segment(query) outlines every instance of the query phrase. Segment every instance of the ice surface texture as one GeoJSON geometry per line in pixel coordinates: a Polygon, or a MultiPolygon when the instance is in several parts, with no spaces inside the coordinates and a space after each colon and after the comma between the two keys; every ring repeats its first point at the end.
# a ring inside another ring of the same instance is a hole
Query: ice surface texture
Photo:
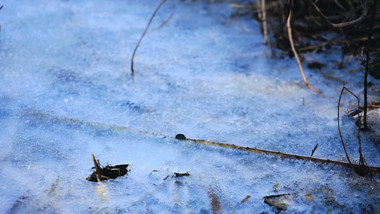
{"type": "MultiPolygon", "coordinates": [[[[130,58],[134,47],[159,1],[81,1],[32,1],[6,1],[0,13],[0,119],[2,126],[0,130],[0,213],[50,212],[63,213],[110,212],[149,213],[276,212],[264,202],[263,196],[279,194],[291,194],[288,212],[379,212],[379,175],[363,178],[356,176],[350,169],[248,153],[187,143],[173,138],[179,133],[189,137],[307,156],[318,142],[314,157],[345,161],[345,156],[338,138],[336,119],[336,108],[341,82],[324,80],[319,73],[307,70],[312,87],[322,90],[325,96],[317,96],[304,87],[293,59],[277,60],[270,59],[257,24],[246,17],[233,19],[229,17],[232,11],[226,3],[185,2],[168,0],[156,16],[136,55],[134,77],[130,78],[130,58]],[[86,177],[91,174],[93,152],[102,163],[114,165],[128,163],[131,170],[127,176],[103,183],[100,190],[99,184],[86,181],[86,177]],[[191,176],[175,177],[175,172],[189,172],[191,176]],[[171,20],[162,27],[158,27],[172,15],[171,20]],[[249,199],[241,203],[249,195],[249,199]]],[[[370,137],[363,137],[363,152],[369,165],[380,166],[379,148],[370,137]]],[[[357,162],[356,128],[351,120],[343,118],[343,124],[348,150],[357,162]]]]}

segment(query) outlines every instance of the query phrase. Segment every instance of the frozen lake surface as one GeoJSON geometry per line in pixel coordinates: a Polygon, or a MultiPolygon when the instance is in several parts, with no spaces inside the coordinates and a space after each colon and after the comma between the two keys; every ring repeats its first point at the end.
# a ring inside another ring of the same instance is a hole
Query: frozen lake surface
{"type": "MultiPolygon", "coordinates": [[[[349,168],[238,151],[234,149],[203,145],[174,139],[175,135],[182,132],[186,137],[304,156],[309,156],[315,145],[319,145],[312,157],[346,162],[337,127],[337,103],[343,83],[362,97],[362,73],[360,65],[351,62],[342,70],[336,70],[340,57],[332,49],[330,55],[304,55],[308,61],[321,60],[327,65],[322,72],[305,68],[309,83],[323,94],[317,95],[305,88],[294,58],[272,59],[268,47],[264,46],[259,24],[247,16],[230,18],[235,11],[225,3],[212,3],[170,0],[162,6],[141,44],[135,59],[135,77],[130,77],[130,57],[152,13],[160,1],[136,0],[88,1],[45,0],[35,1],[0,1],[5,6],[0,12],[0,123],[0,213],[263,213],[275,213],[276,209],[263,202],[265,196],[287,194],[283,199],[289,213],[380,213],[380,176],[359,177],[349,168]],[[126,176],[100,184],[85,181],[92,171],[91,153],[96,155],[102,165],[130,164],[131,171],[126,176]],[[174,177],[175,172],[190,173],[185,177],[174,177]]],[[[379,111],[370,111],[369,122],[374,131],[362,133],[363,153],[369,166],[380,166],[379,111]]],[[[342,128],[349,153],[354,162],[358,162],[357,128],[353,119],[342,116],[342,128]]],[[[355,100],[344,94],[342,115],[347,108],[354,109],[355,100]]],[[[379,92],[370,89],[371,100],[379,97],[379,92]]],[[[373,80],[372,88],[379,88],[379,83],[373,80]]]]}

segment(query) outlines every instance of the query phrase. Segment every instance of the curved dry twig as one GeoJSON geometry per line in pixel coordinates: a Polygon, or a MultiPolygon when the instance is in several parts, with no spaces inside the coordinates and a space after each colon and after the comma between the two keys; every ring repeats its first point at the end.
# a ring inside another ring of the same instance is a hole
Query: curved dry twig
{"type": "Polygon", "coordinates": [[[340,127],[340,106],[341,100],[344,90],[348,91],[351,94],[357,99],[357,108],[359,109],[360,100],[359,99],[355,94],[345,87],[343,85],[343,87],[340,94],[338,102],[338,129],[342,144],[343,147],[348,161],[350,166],[356,173],[360,175],[364,175],[368,172],[368,168],[365,161],[364,157],[362,153],[361,141],[360,132],[360,127],[358,127],[358,134],[357,134],[359,145],[359,164],[357,165],[353,165],[350,159],[346,149],[342,134],[340,127]]]}
{"type": "Polygon", "coordinates": [[[346,157],[350,166],[353,170],[355,170],[350,159],[346,149],[342,134],[340,127],[340,105],[341,99],[345,88],[348,92],[349,92],[356,97],[357,96],[353,94],[350,90],[345,87],[343,87],[340,94],[338,102],[338,110],[337,112],[338,116],[337,114],[338,120],[338,129],[342,144],[343,147],[346,155],[346,157]]]}
{"type": "Polygon", "coordinates": [[[137,50],[140,45],[141,42],[143,38],[147,32],[152,21],[156,14],[160,8],[166,1],[167,0],[162,0],[162,2],[158,5],[156,9],[153,13],[145,29],[136,46],[133,52],[131,60],[131,74],[133,77],[134,73],[134,57],[137,50]]]}
{"type": "Polygon", "coordinates": [[[281,30],[285,27],[285,26],[287,23],[287,21],[288,19],[293,6],[293,0],[288,0],[288,7],[289,7],[287,11],[286,12],[285,18],[286,18],[284,23],[282,24],[281,25],[280,31],[281,30]]]}
{"type": "Polygon", "coordinates": [[[362,13],[360,17],[354,20],[348,21],[349,22],[338,23],[334,23],[330,22],[327,18],[319,8],[313,1],[314,0],[309,0],[310,4],[313,5],[314,8],[320,17],[328,24],[332,27],[335,28],[342,28],[358,24],[365,20],[366,17],[368,12],[368,0],[363,0],[361,1],[362,9],[362,13]]]}
{"type": "Polygon", "coordinates": [[[289,15],[287,21],[287,25],[289,41],[290,41],[291,48],[295,57],[304,82],[307,87],[315,93],[318,94],[320,94],[320,92],[319,92],[312,87],[308,82],[305,75],[304,74],[303,68],[300,60],[296,50],[295,49],[295,48],[292,35],[291,26],[290,22],[292,14],[292,12],[290,9],[289,15]]]}

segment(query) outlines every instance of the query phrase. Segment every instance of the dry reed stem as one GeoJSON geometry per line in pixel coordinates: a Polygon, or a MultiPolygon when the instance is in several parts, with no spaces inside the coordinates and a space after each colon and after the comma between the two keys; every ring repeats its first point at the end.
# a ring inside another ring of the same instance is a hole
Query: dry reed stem
{"type": "MultiPolygon", "coordinates": [[[[247,147],[243,147],[232,144],[228,144],[209,141],[203,140],[188,139],[185,141],[189,142],[203,145],[212,146],[223,148],[227,148],[244,152],[248,152],[258,154],[263,154],[267,155],[274,156],[286,159],[292,159],[297,160],[310,161],[315,163],[328,164],[345,167],[352,167],[359,168],[362,166],[355,164],[351,164],[327,159],[323,159],[297,155],[271,151],[247,147]]],[[[367,170],[370,172],[375,172],[380,173],[380,167],[367,166],[367,170]]]]}
{"type": "Polygon", "coordinates": [[[303,68],[300,60],[294,45],[291,28],[291,20],[292,12],[290,9],[289,15],[287,20],[287,24],[288,34],[289,39],[292,50],[295,57],[300,71],[304,82],[307,87],[315,93],[318,94],[320,94],[320,92],[319,92],[312,87],[308,82],[304,74],[303,68]]]}
{"type": "Polygon", "coordinates": [[[99,175],[103,175],[103,172],[100,166],[100,164],[96,159],[93,153],[92,156],[93,161],[96,171],[97,174],[99,175]]]}
{"type": "Polygon", "coordinates": [[[265,1],[267,0],[261,0],[262,2],[261,6],[262,6],[261,10],[262,9],[263,26],[264,36],[264,44],[268,44],[268,34],[267,27],[266,12],[266,7],[265,3],[266,3],[265,1]]]}
{"type": "MultiPolygon", "coordinates": [[[[322,159],[304,156],[289,154],[278,152],[270,151],[247,147],[243,147],[232,144],[228,144],[210,141],[186,138],[180,141],[191,143],[222,148],[237,150],[237,151],[274,156],[287,159],[293,159],[298,160],[309,161],[317,163],[328,164],[345,167],[359,167],[359,165],[346,163],[327,159],[322,159]]],[[[47,114],[38,112],[29,114],[29,116],[38,117],[36,118],[46,119],[58,122],[67,123],[73,125],[83,126],[87,126],[90,128],[95,129],[108,130],[116,132],[124,132],[137,134],[142,135],[154,136],[168,139],[177,140],[175,137],[168,136],[163,134],[145,131],[135,130],[128,127],[110,125],[96,122],[84,121],[79,120],[70,118],[62,118],[47,114]]],[[[380,167],[367,166],[368,172],[375,172],[380,173],[380,167]]]]}
{"type": "Polygon", "coordinates": [[[368,77],[369,63],[370,59],[369,52],[372,35],[372,30],[374,23],[375,14],[376,12],[377,0],[374,0],[374,1],[371,12],[371,16],[369,24],[368,34],[366,52],[365,71],[364,90],[364,129],[367,129],[367,108],[368,104],[367,99],[367,91],[368,77]]]}
{"type": "MultiPolygon", "coordinates": [[[[366,106],[368,107],[366,108],[380,108],[380,105],[378,104],[370,104],[366,106]]],[[[364,109],[364,105],[360,105],[360,107],[359,105],[360,109],[364,109]]]]}
{"type": "Polygon", "coordinates": [[[147,32],[152,21],[159,9],[166,1],[167,0],[162,0],[162,1],[157,7],[153,13],[146,27],[137,44],[133,52],[131,60],[131,75],[134,76],[134,57],[138,48],[139,47],[141,42],[143,38],[147,32]]]}

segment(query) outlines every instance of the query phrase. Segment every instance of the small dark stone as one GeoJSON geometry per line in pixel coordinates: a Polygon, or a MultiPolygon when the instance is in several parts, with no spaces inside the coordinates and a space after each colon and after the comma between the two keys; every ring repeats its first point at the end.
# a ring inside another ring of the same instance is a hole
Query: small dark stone
{"type": "Polygon", "coordinates": [[[186,139],[185,135],[181,134],[178,134],[174,137],[178,140],[186,140],[186,139]]]}

